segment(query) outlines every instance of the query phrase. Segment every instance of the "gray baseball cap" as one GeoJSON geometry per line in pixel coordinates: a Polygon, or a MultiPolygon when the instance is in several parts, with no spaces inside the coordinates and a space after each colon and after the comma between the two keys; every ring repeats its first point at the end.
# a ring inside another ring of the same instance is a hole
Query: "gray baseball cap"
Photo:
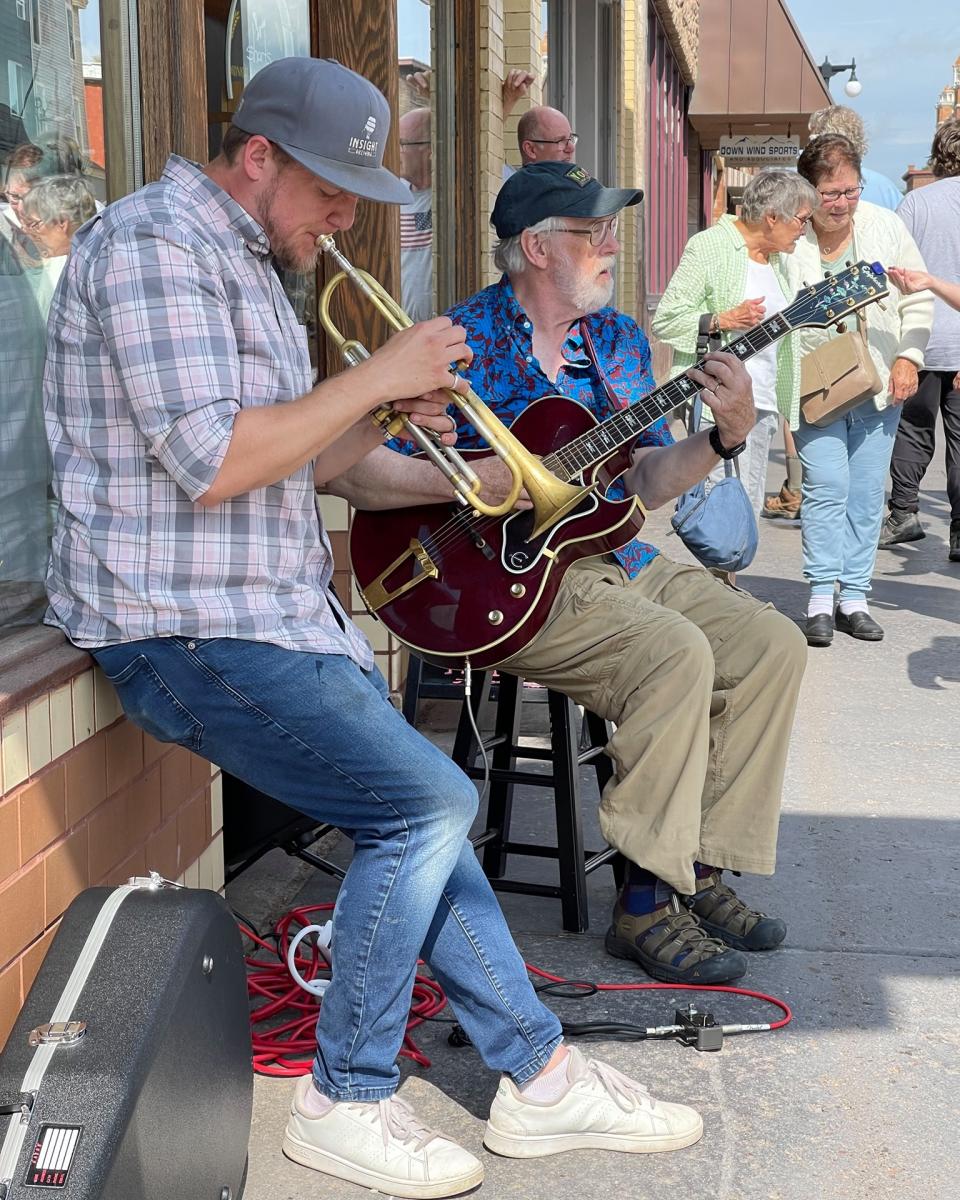
{"type": "Polygon", "coordinates": [[[412,200],[409,185],[381,165],[391,121],[390,109],[384,96],[371,82],[334,60],[289,56],[266,65],[247,83],[232,121],[240,130],[272,140],[309,171],[333,185],[361,197],[398,205],[412,200]]]}

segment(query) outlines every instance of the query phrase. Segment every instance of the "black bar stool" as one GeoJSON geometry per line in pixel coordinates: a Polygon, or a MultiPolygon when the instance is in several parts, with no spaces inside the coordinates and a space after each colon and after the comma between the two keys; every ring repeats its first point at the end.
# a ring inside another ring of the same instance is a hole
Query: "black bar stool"
{"type": "MultiPolygon", "coordinates": [[[[495,689],[496,714],[493,733],[482,737],[483,749],[490,759],[486,829],[472,839],[476,849],[482,849],[482,865],[495,891],[560,898],[564,930],[583,933],[588,925],[587,874],[609,862],[618,887],[622,885],[626,862],[613,847],[591,852],[584,848],[581,805],[580,767],[589,763],[596,771],[598,796],[614,771],[604,748],[611,734],[606,720],[585,709],[582,729],[578,729],[578,714],[574,703],[559,691],[524,689],[522,679],[514,675],[474,672],[469,705],[479,728],[479,714],[495,689]],[[515,785],[520,784],[553,789],[556,818],[556,846],[513,841],[510,836],[515,785]],[[559,867],[559,886],[506,878],[510,854],[556,859],[559,867]],[[523,703],[544,702],[549,706],[550,748],[520,745],[523,703]],[[549,773],[518,766],[520,760],[551,763],[549,773]]],[[[452,758],[471,779],[483,780],[484,768],[476,763],[481,750],[471,724],[462,682],[430,674],[430,668],[411,655],[403,707],[404,714],[415,723],[418,698],[432,696],[463,699],[452,758]]]]}

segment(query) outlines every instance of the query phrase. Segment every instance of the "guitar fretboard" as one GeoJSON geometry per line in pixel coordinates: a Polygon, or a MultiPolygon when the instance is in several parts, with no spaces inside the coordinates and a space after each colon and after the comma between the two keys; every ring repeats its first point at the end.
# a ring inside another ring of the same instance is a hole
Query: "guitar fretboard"
{"type": "MultiPolygon", "coordinates": [[[[795,329],[809,326],[826,328],[839,322],[865,306],[887,295],[886,278],[882,266],[860,261],[836,276],[829,276],[815,285],[806,287],[787,307],[731,341],[723,350],[745,361],[795,329]]],[[[650,392],[543,460],[548,469],[560,478],[568,481],[630,442],[658,420],[689,401],[699,389],[686,374],[678,376],[650,392]]],[[[705,360],[699,359],[693,366],[703,371],[705,360]]]]}
{"type": "MultiPolygon", "coordinates": [[[[548,469],[562,479],[569,480],[631,441],[657,421],[690,400],[699,389],[692,379],[685,375],[680,375],[655,389],[543,460],[548,469]]],[[[790,321],[789,308],[775,314],[757,326],[732,341],[723,349],[744,362],[796,328],[790,321]]],[[[705,361],[701,358],[693,366],[703,371],[705,361]]]]}

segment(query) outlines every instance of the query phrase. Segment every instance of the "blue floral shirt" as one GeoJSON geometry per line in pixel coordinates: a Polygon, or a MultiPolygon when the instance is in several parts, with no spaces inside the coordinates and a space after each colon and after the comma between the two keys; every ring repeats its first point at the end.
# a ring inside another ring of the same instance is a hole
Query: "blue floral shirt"
{"type": "MultiPolygon", "coordinates": [[[[586,406],[600,422],[615,412],[585,349],[578,322],[571,327],[562,350],[565,361],[554,382],[546,376],[533,354],[531,322],[517,300],[507,276],[448,311],[447,315],[467,332],[467,341],[475,355],[470,367],[462,372],[478,395],[506,425],[510,425],[528,403],[543,396],[562,394],[586,406]]],[[[585,317],[598,358],[616,395],[627,405],[654,387],[648,338],[631,318],[608,306],[585,317]]],[[[655,547],[636,539],[615,553],[631,578],[658,553],[655,547]]],[[[635,442],[640,446],[667,446],[674,441],[663,418],[644,431],[635,442]]],[[[458,447],[469,449],[485,444],[459,409],[450,409],[457,421],[458,447]]],[[[621,498],[625,492],[619,479],[607,490],[610,497],[621,498]]],[[[408,444],[390,443],[408,452],[416,448],[408,444]]]]}

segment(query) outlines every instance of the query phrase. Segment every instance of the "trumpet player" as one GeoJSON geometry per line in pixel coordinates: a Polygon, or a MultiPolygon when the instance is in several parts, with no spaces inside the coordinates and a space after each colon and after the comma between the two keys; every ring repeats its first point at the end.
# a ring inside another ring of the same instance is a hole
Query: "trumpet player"
{"type": "Polygon", "coordinates": [[[702,1119],[687,1106],[655,1101],[639,1083],[564,1046],[559,1021],[538,999],[467,836],[478,802],[474,785],[392,708],[370,647],[329,590],[333,567],[329,542],[315,512],[314,487],[362,460],[383,437],[368,414],[389,405],[452,442],[442,386],[458,386],[449,367],[471,359],[463,330],[441,317],[400,332],[366,362],[313,388],[306,342],[272,267],[313,268],[318,237],[349,228],[359,198],[399,205],[408,188],[381,165],[391,115],[374,86],[336,62],[293,58],[269,64],[248,83],[220,154],[205,168],[172,156],[160,180],[109,207],[78,231],[50,315],[45,410],[59,504],[48,583],[48,621],[93,655],[115,687],[128,717],[158,740],[178,743],[289,805],[350,832],[356,850],[336,908],[332,984],[324,996],[312,1073],[297,1085],[283,1145],[288,1156],[307,1166],[399,1197],[442,1197],[473,1189],[484,1174],[479,1157],[424,1125],[397,1096],[397,1065],[419,954],[427,959],[485,1064],[502,1076],[483,1140],[502,1155],[526,1158],[584,1146],[654,1152],[688,1146],[701,1137],[702,1119]]]}

